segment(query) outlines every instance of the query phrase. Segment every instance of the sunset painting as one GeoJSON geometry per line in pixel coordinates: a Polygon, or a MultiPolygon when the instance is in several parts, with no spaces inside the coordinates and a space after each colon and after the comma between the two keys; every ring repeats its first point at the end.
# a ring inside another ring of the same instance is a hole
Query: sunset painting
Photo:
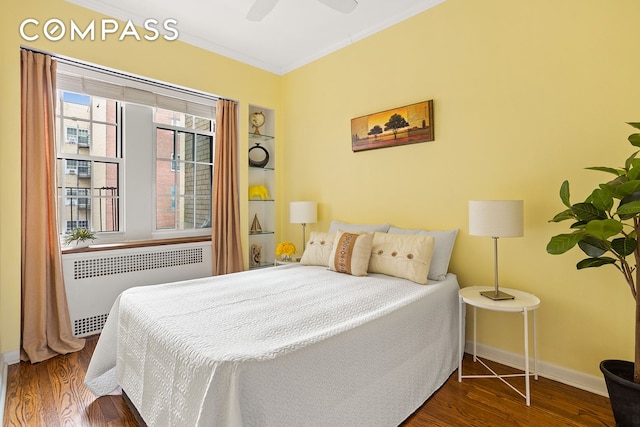
{"type": "Polygon", "coordinates": [[[360,117],[351,120],[352,147],[353,152],[402,145],[432,141],[434,140],[433,121],[433,100],[422,102],[360,117]]]}

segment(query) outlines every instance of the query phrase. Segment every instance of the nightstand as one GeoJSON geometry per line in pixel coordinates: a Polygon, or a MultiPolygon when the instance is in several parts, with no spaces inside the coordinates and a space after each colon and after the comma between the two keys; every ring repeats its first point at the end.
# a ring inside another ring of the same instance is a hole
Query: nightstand
{"type": "Polygon", "coordinates": [[[536,310],[540,305],[539,298],[529,293],[512,289],[504,288],[500,289],[514,296],[514,299],[497,301],[481,296],[479,292],[493,290],[493,286],[475,286],[460,289],[459,294],[460,311],[459,320],[459,335],[460,353],[458,375],[459,383],[464,378],[483,378],[490,377],[499,379],[523,397],[528,407],[530,403],[530,378],[532,374],[537,381],[536,316],[536,310]],[[524,347],[525,369],[523,374],[507,374],[499,375],[485,364],[476,354],[476,332],[477,318],[476,314],[477,308],[496,311],[520,313],[524,319],[524,347]],[[462,375],[462,356],[464,352],[463,331],[465,326],[463,315],[464,303],[473,307],[473,358],[474,362],[478,361],[492,373],[489,375],[462,375]],[[530,311],[532,313],[533,331],[533,373],[530,372],[529,351],[529,340],[528,315],[530,311]],[[518,376],[525,376],[525,393],[523,393],[504,379],[518,376]]]}

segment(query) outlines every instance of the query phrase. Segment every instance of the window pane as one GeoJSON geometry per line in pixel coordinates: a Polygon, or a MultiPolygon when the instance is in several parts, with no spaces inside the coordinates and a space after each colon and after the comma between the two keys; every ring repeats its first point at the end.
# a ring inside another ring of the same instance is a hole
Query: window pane
{"type": "Polygon", "coordinates": [[[73,118],[89,120],[91,112],[90,109],[90,96],[68,92],[63,92],[62,97],[64,105],[64,117],[73,117],[73,118]]]}
{"type": "Polygon", "coordinates": [[[182,132],[178,132],[178,138],[176,142],[177,144],[177,149],[181,159],[185,161],[194,161],[194,134],[190,133],[182,132]]]}
{"type": "Polygon", "coordinates": [[[63,126],[60,144],[62,153],[71,154],[89,154],[90,138],[90,122],[65,118],[63,121],[63,126]]]}
{"type": "Polygon", "coordinates": [[[185,114],[159,108],[155,108],[154,121],[155,123],[163,124],[180,127],[185,127],[185,114]]]}
{"type": "Polygon", "coordinates": [[[176,172],[172,168],[172,161],[158,160],[156,163],[156,194],[159,196],[169,196],[173,194],[172,192],[175,192],[176,178],[176,172]]]}
{"type": "Polygon", "coordinates": [[[117,102],[113,100],[97,97],[92,97],[92,112],[94,121],[104,122],[112,124],[117,124],[117,102]]]}
{"type": "Polygon", "coordinates": [[[176,216],[176,209],[177,205],[175,196],[158,196],[156,199],[156,229],[162,230],[169,229],[175,229],[176,216]]]}
{"type": "Polygon", "coordinates": [[[196,217],[195,215],[196,227],[199,228],[211,228],[211,198],[196,198],[195,203],[196,217]]]}
{"type": "Polygon", "coordinates": [[[93,162],[93,187],[91,205],[91,211],[92,227],[93,231],[119,231],[119,199],[118,164],[114,163],[93,162]]]}
{"type": "Polygon", "coordinates": [[[157,129],[156,134],[156,154],[157,158],[166,159],[173,159],[174,151],[174,131],[165,129],[157,129]]]}
{"type": "Polygon", "coordinates": [[[172,161],[158,160],[156,164],[156,229],[174,229],[176,222],[176,211],[178,208],[178,204],[176,200],[176,173],[172,168],[172,161]]]}
{"type": "Polygon", "coordinates": [[[199,117],[195,117],[195,124],[194,128],[197,130],[207,132],[211,132],[211,123],[212,123],[211,119],[207,119],[199,117]]]}
{"type": "Polygon", "coordinates": [[[182,196],[186,195],[190,196],[194,196],[195,192],[195,178],[196,180],[195,171],[195,165],[192,163],[186,163],[182,165],[183,169],[183,173],[181,175],[179,180],[180,190],[179,194],[182,196]]]}
{"type": "Polygon", "coordinates": [[[196,161],[208,163],[212,163],[212,137],[204,135],[196,135],[196,161]]]}
{"type": "Polygon", "coordinates": [[[194,197],[190,195],[179,198],[181,199],[181,208],[178,213],[179,217],[178,229],[190,229],[195,228],[194,221],[194,197]]]}
{"type": "Polygon", "coordinates": [[[117,137],[117,127],[114,125],[108,125],[97,123],[93,123],[90,138],[90,149],[91,155],[116,158],[118,152],[117,147],[118,142],[117,137]]]}

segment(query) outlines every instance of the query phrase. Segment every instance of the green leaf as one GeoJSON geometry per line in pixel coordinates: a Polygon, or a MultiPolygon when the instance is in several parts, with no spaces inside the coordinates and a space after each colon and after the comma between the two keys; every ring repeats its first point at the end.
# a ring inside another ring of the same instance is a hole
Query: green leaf
{"type": "Polygon", "coordinates": [[[548,253],[553,255],[562,254],[566,252],[572,248],[581,240],[587,235],[584,231],[580,230],[571,234],[562,234],[552,237],[547,245],[546,249],[548,253]]]}
{"type": "Polygon", "coordinates": [[[628,139],[631,144],[635,146],[640,147],[640,133],[636,133],[629,136],[628,139]]]}
{"type": "Polygon", "coordinates": [[[598,209],[605,211],[609,211],[613,206],[613,197],[607,192],[601,189],[595,189],[592,193],[590,198],[592,203],[598,209]]]}
{"type": "Polygon", "coordinates": [[[637,161],[634,162],[639,151],[635,151],[625,162],[625,168],[628,172],[632,166],[637,166],[637,161]]]}
{"type": "Polygon", "coordinates": [[[581,269],[595,267],[599,267],[603,265],[611,264],[615,264],[616,260],[612,258],[606,257],[599,258],[588,258],[581,261],[576,265],[577,269],[581,269]]]}
{"type": "Polygon", "coordinates": [[[634,127],[635,128],[640,129],[640,122],[628,122],[626,123],[634,127]]]}
{"type": "Polygon", "coordinates": [[[623,257],[633,254],[637,247],[637,243],[636,239],[627,237],[615,239],[611,242],[612,249],[619,255],[623,257]]]}
{"type": "Polygon", "coordinates": [[[553,219],[548,222],[560,222],[569,219],[575,219],[575,217],[571,209],[568,209],[555,215],[553,219]]]}
{"type": "Polygon", "coordinates": [[[614,197],[621,199],[634,193],[640,191],[640,180],[632,180],[621,184],[615,187],[615,193],[614,197]]]}
{"type": "Polygon", "coordinates": [[[577,243],[584,253],[590,257],[597,258],[604,254],[608,249],[606,245],[602,242],[600,240],[596,239],[591,236],[588,236],[582,240],[577,243]]]}
{"type": "Polygon", "coordinates": [[[593,220],[589,222],[586,226],[586,232],[597,239],[603,241],[609,238],[618,234],[622,231],[623,227],[622,223],[616,220],[612,219],[607,219],[603,220],[593,220]]]}
{"type": "Polygon", "coordinates": [[[625,203],[621,203],[617,210],[614,214],[621,216],[626,216],[630,215],[633,216],[636,214],[640,213],[640,201],[632,201],[625,203]]]}
{"type": "Polygon", "coordinates": [[[569,183],[566,179],[562,184],[560,190],[560,197],[564,205],[568,207],[569,208],[571,208],[570,199],[570,192],[569,183]]]}
{"type": "Polygon", "coordinates": [[[636,166],[634,167],[632,167],[627,174],[628,178],[631,180],[637,180],[640,176],[640,167],[636,166]]]}
{"type": "Polygon", "coordinates": [[[611,193],[613,197],[617,197],[616,192],[616,188],[621,185],[629,181],[628,177],[625,175],[621,176],[619,176],[613,180],[605,184],[600,184],[599,187],[604,190],[611,193]]]}
{"type": "Polygon", "coordinates": [[[577,203],[572,206],[572,210],[578,219],[582,221],[589,221],[608,218],[607,214],[603,211],[598,209],[591,203],[577,203]]]}
{"type": "Polygon", "coordinates": [[[618,176],[622,175],[626,172],[625,170],[608,167],[588,167],[585,169],[589,170],[593,170],[611,173],[616,175],[618,176]]]}
{"type": "Polygon", "coordinates": [[[587,221],[577,221],[570,226],[571,229],[582,229],[586,228],[587,221]]]}

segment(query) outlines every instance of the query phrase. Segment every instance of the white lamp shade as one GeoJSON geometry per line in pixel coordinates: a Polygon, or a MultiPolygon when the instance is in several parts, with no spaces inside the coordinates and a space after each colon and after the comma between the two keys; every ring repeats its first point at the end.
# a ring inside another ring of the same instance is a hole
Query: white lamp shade
{"type": "Polygon", "coordinates": [[[469,234],[475,236],[498,237],[523,237],[523,200],[482,200],[480,201],[469,201],[469,234]]]}
{"type": "Polygon", "coordinates": [[[307,224],[313,223],[317,222],[317,203],[312,201],[299,201],[295,202],[290,202],[290,223],[307,224]]]}

